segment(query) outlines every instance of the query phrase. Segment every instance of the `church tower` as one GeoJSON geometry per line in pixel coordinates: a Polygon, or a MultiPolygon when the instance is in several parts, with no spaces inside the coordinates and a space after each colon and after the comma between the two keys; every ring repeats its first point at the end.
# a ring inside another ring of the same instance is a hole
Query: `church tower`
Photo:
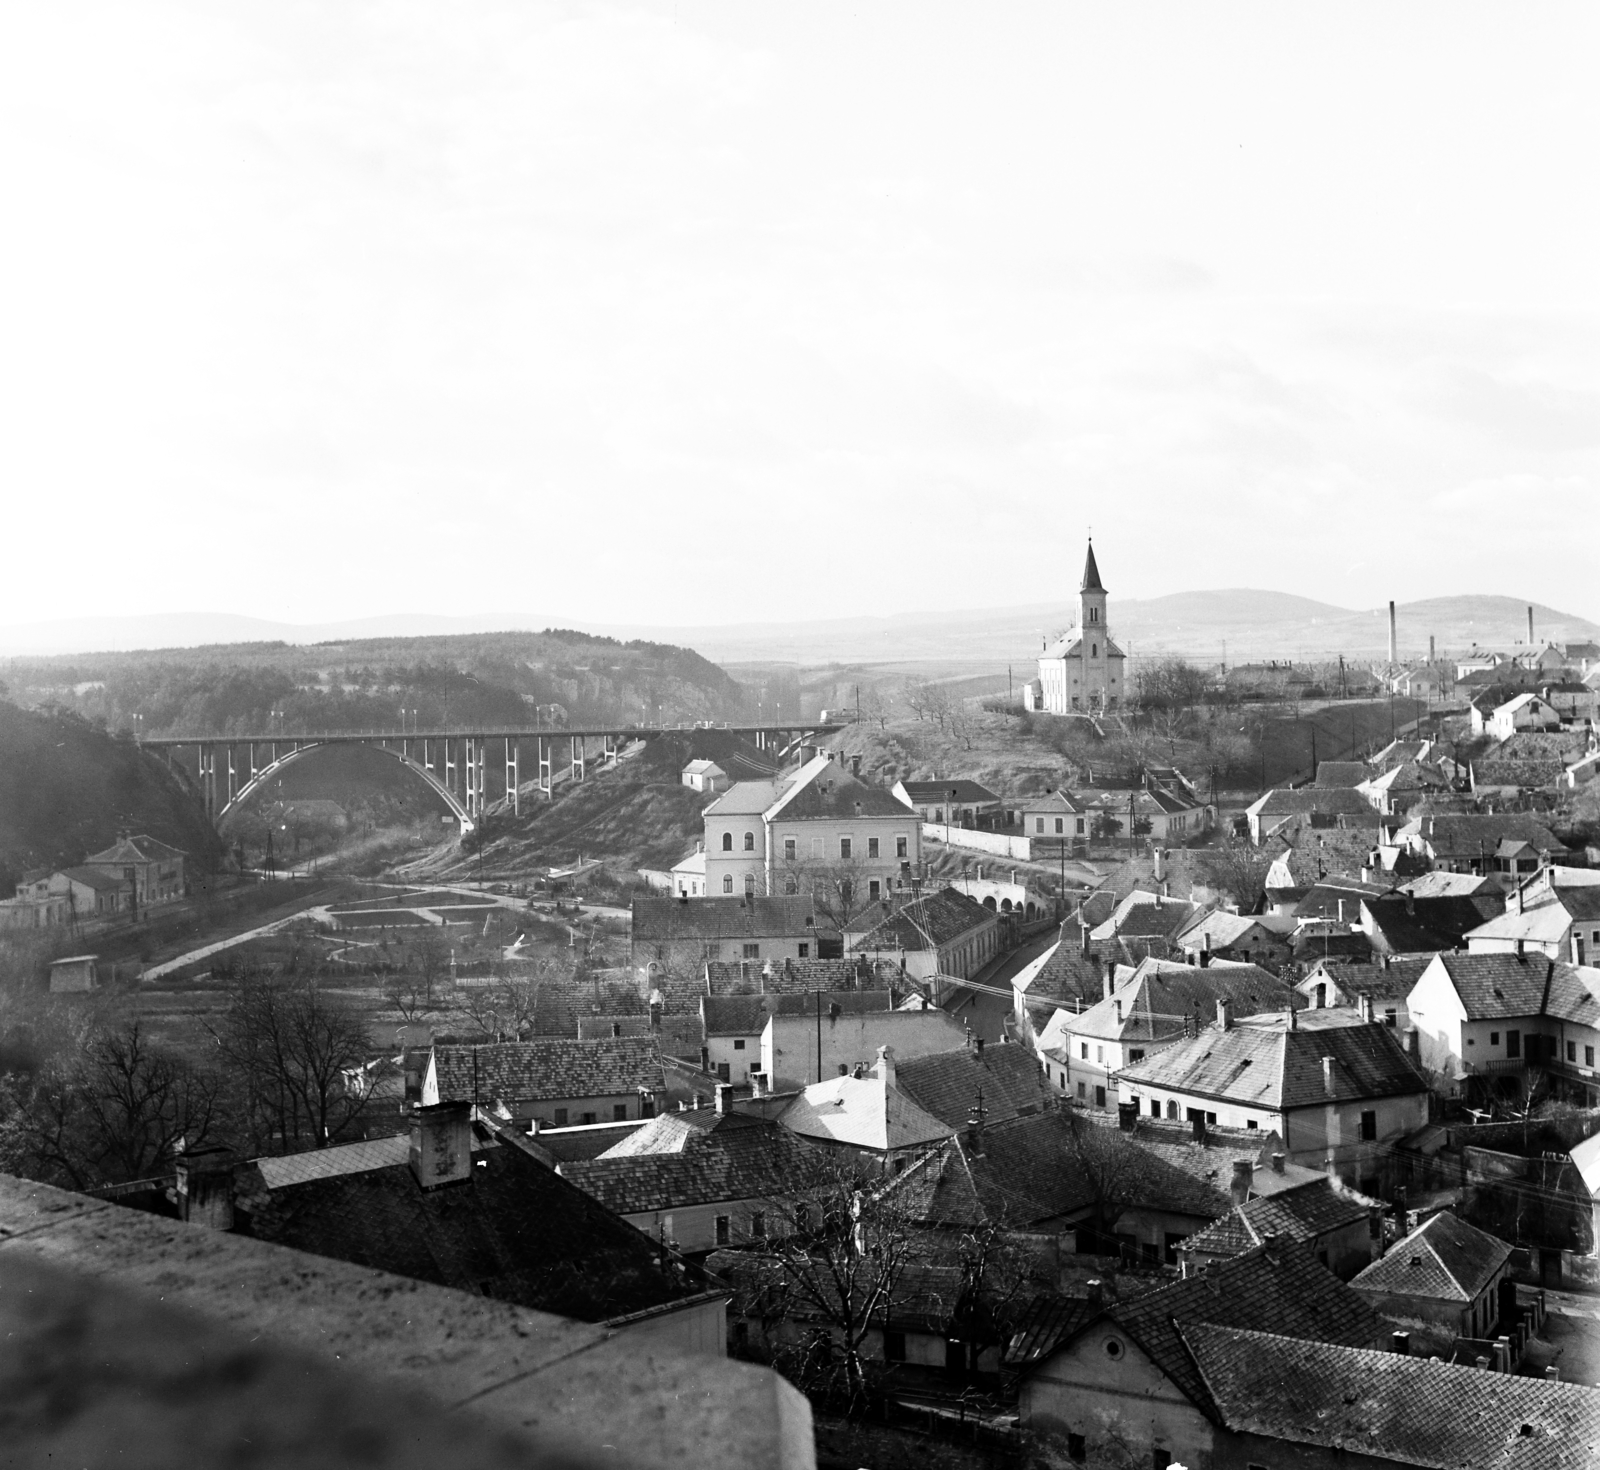
{"type": "Polygon", "coordinates": [[[1107,605],[1108,594],[1101,581],[1091,537],[1088,546],[1086,561],[1080,589],[1080,633],[1086,637],[1095,633],[1103,640],[1109,637],[1107,605]]]}
{"type": "Polygon", "coordinates": [[[1091,539],[1088,547],[1080,589],[1079,624],[1071,633],[1044,647],[1039,657],[1039,678],[1024,690],[1024,707],[1062,714],[1102,712],[1119,708],[1124,700],[1126,655],[1109,638],[1108,592],[1102,583],[1091,539]]]}

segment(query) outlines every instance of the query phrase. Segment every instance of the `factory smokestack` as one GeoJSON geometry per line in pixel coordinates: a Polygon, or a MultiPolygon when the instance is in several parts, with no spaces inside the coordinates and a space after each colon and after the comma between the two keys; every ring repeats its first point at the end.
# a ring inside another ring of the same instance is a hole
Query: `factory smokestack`
{"type": "Polygon", "coordinates": [[[1430,634],[1429,637],[1429,645],[1428,660],[1431,665],[1435,660],[1435,636],[1430,634]]]}
{"type": "Polygon", "coordinates": [[[1530,647],[1534,644],[1534,611],[1533,606],[1529,605],[1527,609],[1527,640],[1530,647]]]}
{"type": "Polygon", "coordinates": [[[1397,653],[1396,604],[1392,599],[1388,604],[1389,614],[1389,628],[1388,661],[1392,665],[1398,662],[1397,653]]]}

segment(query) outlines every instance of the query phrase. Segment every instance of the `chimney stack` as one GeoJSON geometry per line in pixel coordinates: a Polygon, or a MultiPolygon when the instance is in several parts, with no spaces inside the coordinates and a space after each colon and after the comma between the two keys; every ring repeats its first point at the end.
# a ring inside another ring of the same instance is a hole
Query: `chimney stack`
{"type": "Polygon", "coordinates": [[[1398,662],[1397,653],[1397,638],[1396,605],[1392,599],[1388,604],[1389,616],[1388,660],[1391,665],[1398,662]]]}
{"type": "Polygon", "coordinates": [[[1334,1056],[1329,1055],[1323,1055],[1322,1060],[1323,1084],[1326,1095],[1331,1096],[1335,1095],[1336,1080],[1334,1056]]]}
{"type": "Polygon", "coordinates": [[[1362,1022],[1370,1024],[1374,1019],[1373,1002],[1370,995],[1364,994],[1358,997],[1358,1009],[1362,1022]]]}
{"type": "Polygon", "coordinates": [[[1086,958],[1091,955],[1090,938],[1090,927],[1087,922],[1080,922],[1080,934],[1081,954],[1086,958]]]}
{"type": "Polygon", "coordinates": [[[1136,1126],[1139,1113],[1139,1105],[1137,1101],[1118,1102],[1118,1121],[1120,1131],[1132,1133],[1136,1131],[1136,1126]]]}
{"type": "Polygon", "coordinates": [[[1534,609],[1532,605],[1527,606],[1527,641],[1531,649],[1534,642],[1534,609]]]}
{"type": "Polygon", "coordinates": [[[872,1073],[890,1086],[895,1085],[896,1069],[892,1046],[886,1044],[878,1048],[872,1073]]]}
{"type": "Polygon", "coordinates": [[[428,1189],[469,1179],[471,1171],[471,1105],[464,1101],[420,1107],[411,1113],[409,1159],[413,1174],[422,1188],[428,1189]]]}
{"type": "Polygon", "coordinates": [[[1216,1003],[1217,1024],[1221,1031],[1230,1031],[1232,1026],[1231,1002],[1224,998],[1219,998],[1216,1003]]]}
{"type": "Polygon", "coordinates": [[[1103,999],[1109,1000],[1112,995],[1112,967],[1108,965],[1102,977],[1103,999]]]}
{"type": "Polygon", "coordinates": [[[225,1232],[233,1229],[233,1179],[234,1159],[230,1150],[220,1146],[203,1146],[192,1149],[186,1147],[176,1155],[176,1186],[181,1219],[225,1232]]]}
{"type": "Polygon", "coordinates": [[[1390,1343],[1393,1353],[1404,1356],[1409,1355],[1410,1339],[1409,1332],[1398,1330],[1391,1333],[1390,1343]]]}
{"type": "Polygon", "coordinates": [[[752,1099],[760,1099],[766,1096],[766,1074],[761,1071],[752,1071],[749,1075],[749,1080],[752,1099]]]}
{"type": "Polygon", "coordinates": [[[1281,1175],[1285,1173],[1285,1169],[1286,1155],[1281,1151],[1275,1151],[1271,1156],[1271,1163],[1273,1172],[1281,1175]]]}
{"type": "Polygon", "coordinates": [[[733,1088],[731,1084],[725,1083],[718,1083],[715,1087],[715,1111],[720,1116],[725,1116],[732,1111],[732,1102],[733,1088]]]}
{"type": "Polygon", "coordinates": [[[1429,646],[1428,659],[1430,664],[1435,663],[1435,635],[1429,634],[1429,646]]]}
{"type": "Polygon", "coordinates": [[[1253,1168],[1252,1163],[1246,1159],[1234,1160],[1230,1194],[1231,1204],[1242,1205],[1248,1201],[1252,1182],[1253,1168]]]}
{"type": "Polygon", "coordinates": [[[1103,1305],[1103,1287],[1100,1279],[1091,1279],[1086,1283],[1087,1301],[1090,1307],[1098,1309],[1103,1305]]]}
{"type": "Polygon", "coordinates": [[[1292,998],[1286,1009],[1286,1028],[1289,1032],[1298,1030],[1297,1013],[1292,998]]]}

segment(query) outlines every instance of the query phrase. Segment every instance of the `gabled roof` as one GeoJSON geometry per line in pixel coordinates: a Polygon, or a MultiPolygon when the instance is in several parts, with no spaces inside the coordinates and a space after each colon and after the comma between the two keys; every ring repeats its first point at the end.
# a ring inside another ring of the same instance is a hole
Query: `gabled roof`
{"type": "Polygon", "coordinates": [[[954,887],[948,887],[908,902],[886,913],[881,908],[869,909],[852,921],[849,932],[851,951],[870,952],[884,950],[926,951],[946,945],[975,930],[999,923],[994,911],[954,887]]]}
{"type": "Polygon", "coordinates": [[[1395,1242],[1386,1255],[1368,1265],[1350,1282],[1353,1288],[1374,1293],[1424,1297],[1470,1304],[1490,1283],[1512,1253],[1511,1246],[1445,1211],[1433,1216],[1411,1234],[1395,1242]]]}
{"type": "Polygon", "coordinates": [[[671,1054],[698,1060],[703,1037],[700,1019],[691,1013],[666,1013],[653,1024],[649,1015],[624,1014],[604,1015],[578,1015],[577,1020],[578,1039],[587,1041],[611,1038],[615,1035],[623,1037],[654,1037],[663,1050],[671,1054]]]}
{"type": "Polygon", "coordinates": [[[987,1123],[994,1125],[1050,1109],[1053,1101],[1039,1061],[1030,1048],[1012,1043],[958,1049],[897,1062],[895,1085],[923,1110],[954,1129],[965,1125],[981,1089],[987,1123]]]}
{"type": "MultiPolygon", "coordinates": [[[[854,776],[846,767],[820,754],[801,769],[777,794],[762,814],[769,823],[778,821],[892,817],[916,820],[916,813],[888,791],[854,776]]],[[[715,804],[709,811],[719,810],[715,804]]]]}
{"type": "Polygon", "coordinates": [[[1240,1017],[1264,1010],[1286,1010],[1295,999],[1291,987],[1255,964],[1216,963],[1202,967],[1150,958],[1140,962],[1129,977],[1117,985],[1112,995],[1067,1020],[1064,1028],[1074,1035],[1123,1041],[1166,1040],[1182,1033],[1185,1019],[1199,1017],[1203,1025],[1216,1017],[1218,1000],[1227,1000],[1240,1017]]]}
{"type": "Polygon", "coordinates": [[[891,1151],[930,1145],[950,1136],[953,1130],[920,1107],[878,1075],[870,1074],[860,1079],[843,1075],[806,1086],[779,1118],[783,1126],[804,1137],[878,1151],[891,1151]]]}
{"type": "MultiPolygon", "coordinates": [[[[1468,941],[1519,940],[1534,944],[1558,943],[1565,938],[1574,920],[1587,921],[1600,919],[1600,893],[1589,894],[1587,902],[1571,902],[1556,898],[1518,910],[1512,909],[1469,930],[1465,936],[1468,941]]],[[[1583,890],[1565,890],[1569,896],[1587,892],[1583,890]]]]}
{"type": "Polygon", "coordinates": [[[1600,1460],[1600,1391],[1571,1383],[1500,1374],[1408,1355],[1198,1322],[1183,1325],[1182,1336],[1202,1378],[1218,1421],[1234,1432],[1320,1448],[1337,1459],[1344,1455],[1430,1470],[1587,1470],[1600,1460]]]}
{"type": "Polygon", "coordinates": [[[815,925],[815,904],[809,896],[774,896],[752,895],[744,897],[666,898],[638,898],[632,902],[632,939],[649,942],[802,936],[809,937],[815,925]]]}
{"type": "Polygon", "coordinates": [[[1247,815],[1261,817],[1315,814],[1325,816],[1360,816],[1376,823],[1377,814],[1366,799],[1352,788],[1303,787],[1298,789],[1276,788],[1265,793],[1247,808],[1247,815]]]}
{"type": "Polygon", "coordinates": [[[1080,1171],[1070,1167],[1072,1118],[1053,1109],[984,1128],[981,1142],[976,1143],[969,1132],[959,1133],[911,1165],[889,1185],[898,1207],[920,1223],[969,1228],[993,1222],[1018,1230],[1082,1214],[1095,1203],[1094,1191],[1080,1171]]]}
{"type": "Polygon", "coordinates": [[[1262,1244],[1273,1237],[1296,1242],[1309,1241],[1368,1217],[1369,1204],[1336,1188],[1326,1176],[1274,1194],[1250,1199],[1241,1205],[1234,1205],[1225,1216],[1183,1242],[1183,1251],[1197,1255],[1234,1255],[1262,1244]]]}
{"type": "Polygon", "coordinates": [[[1213,910],[1200,915],[1177,935],[1177,942],[1187,949],[1220,951],[1229,948],[1253,930],[1262,927],[1259,917],[1234,913],[1226,910],[1213,910]]]}
{"type": "Polygon", "coordinates": [[[122,889],[130,880],[120,875],[112,875],[87,866],[76,866],[59,870],[61,874],[82,885],[101,891],[113,891],[122,889]]]}
{"type": "Polygon", "coordinates": [[[977,782],[963,778],[903,780],[898,784],[911,801],[918,804],[933,803],[979,804],[998,802],[1000,797],[977,782]]]}
{"type": "Polygon", "coordinates": [[[1388,1027],[1377,1024],[1312,1029],[1246,1024],[1224,1029],[1214,1026],[1118,1073],[1119,1081],[1134,1087],[1149,1087],[1229,1101],[1241,1106],[1280,1110],[1362,1099],[1426,1092],[1427,1086],[1388,1027]],[[1324,1067],[1324,1058],[1332,1058],[1330,1069],[1324,1067]]]}
{"type": "Polygon", "coordinates": [[[1338,959],[1318,960],[1296,987],[1300,993],[1310,995],[1319,979],[1326,977],[1345,996],[1356,997],[1366,996],[1376,1002],[1403,1000],[1432,961],[1433,954],[1390,956],[1387,963],[1353,963],[1338,959]]]}
{"type": "Polygon", "coordinates": [[[1091,931],[1091,939],[1098,941],[1119,937],[1134,939],[1149,938],[1171,939],[1190,924],[1201,911],[1201,904],[1168,897],[1150,891],[1135,889],[1119,902],[1110,917],[1091,931]]]}
{"type": "Polygon", "coordinates": [[[87,857],[85,861],[90,864],[124,864],[167,861],[185,856],[184,852],[145,834],[121,836],[110,848],[87,857]]]}
{"type": "Polygon", "coordinates": [[[815,1008],[825,1015],[835,1006],[841,1012],[888,1011],[894,1009],[892,992],[886,990],[852,990],[744,995],[714,995],[701,997],[701,1015],[704,1036],[759,1036],[771,1015],[811,1014],[815,1008]]]}
{"type": "MultiPolygon", "coordinates": [[[[1056,1000],[1070,1007],[1073,1002],[1094,1003],[1102,997],[1104,985],[1103,968],[1097,956],[1083,954],[1079,939],[1075,936],[1060,942],[1052,948],[1023,983],[1014,983],[1014,988],[1021,988],[1030,1000],[1056,1000]]],[[[1020,972],[1016,982],[1024,981],[1025,975],[1020,972]]]]}
{"type": "Polygon", "coordinates": [[[561,1174],[620,1215],[628,1215],[730,1201],[777,1198],[822,1181],[825,1163],[819,1151],[776,1123],[737,1114],[713,1115],[705,1126],[673,1124],[694,1114],[665,1114],[598,1158],[561,1165],[561,1174]]]}
{"type": "Polygon", "coordinates": [[[1478,954],[1447,952],[1435,957],[1460,1000],[1467,1020],[1482,1020],[1537,1015],[1542,1012],[1550,975],[1558,963],[1541,955],[1528,956],[1505,953],[1478,954]]]}
{"type": "MultiPolygon", "coordinates": [[[[1130,1336],[1165,1375],[1210,1419],[1219,1419],[1218,1407],[1181,1336],[1191,1324],[1209,1324],[1272,1332],[1286,1337],[1365,1348],[1381,1338],[1383,1321],[1362,1298],[1315,1261],[1306,1245],[1262,1246],[1216,1264],[1202,1274],[1183,1279],[1128,1301],[1109,1304],[1101,1314],[1130,1336]]],[[[1008,1346],[1005,1361],[1020,1366],[1045,1360],[1070,1338],[1037,1333],[1026,1335],[1026,1360],[1013,1351],[1017,1337],[1008,1346]]],[[[1065,1331],[1074,1337],[1091,1323],[1077,1313],[1066,1316],[1065,1331]]]]}
{"type": "Polygon", "coordinates": [[[1445,813],[1418,817],[1400,828],[1400,838],[1413,837],[1429,846],[1436,854],[1469,856],[1480,853],[1493,853],[1500,842],[1508,838],[1529,843],[1541,852],[1565,854],[1568,849],[1536,818],[1523,814],[1445,813]]]}
{"type": "Polygon", "coordinates": [[[541,1037],[529,1041],[480,1044],[435,1043],[432,1054],[440,1101],[525,1102],[623,1094],[641,1090],[664,1092],[665,1084],[658,1044],[652,1036],[580,1040],[562,1037],[541,1037]]]}
{"type": "Polygon", "coordinates": [[[1017,799],[1018,807],[1029,813],[1047,813],[1058,811],[1067,814],[1082,815],[1089,808],[1069,791],[1063,788],[1056,788],[1041,794],[1025,795],[1017,799]]]}

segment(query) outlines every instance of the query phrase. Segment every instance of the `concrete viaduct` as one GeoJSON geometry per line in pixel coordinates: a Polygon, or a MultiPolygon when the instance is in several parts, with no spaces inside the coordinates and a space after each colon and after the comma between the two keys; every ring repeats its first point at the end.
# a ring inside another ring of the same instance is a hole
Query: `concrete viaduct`
{"type": "Polygon", "coordinates": [[[674,725],[597,727],[589,729],[534,728],[339,732],[301,735],[167,736],[141,739],[140,747],[163,753],[169,765],[188,775],[209,817],[218,826],[269,779],[311,752],[337,745],[364,745],[380,751],[401,763],[434,790],[467,834],[495,806],[520,814],[524,755],[531,755],[537,795],[549,800],[560,771],[579,782],[592,771],[614,769],[626,744],[666,734],[713,728],[750,739],[759,748],[783,754],[799,741],[838,731],[843,725],[820,722],[800,725],[674,725]]]}

